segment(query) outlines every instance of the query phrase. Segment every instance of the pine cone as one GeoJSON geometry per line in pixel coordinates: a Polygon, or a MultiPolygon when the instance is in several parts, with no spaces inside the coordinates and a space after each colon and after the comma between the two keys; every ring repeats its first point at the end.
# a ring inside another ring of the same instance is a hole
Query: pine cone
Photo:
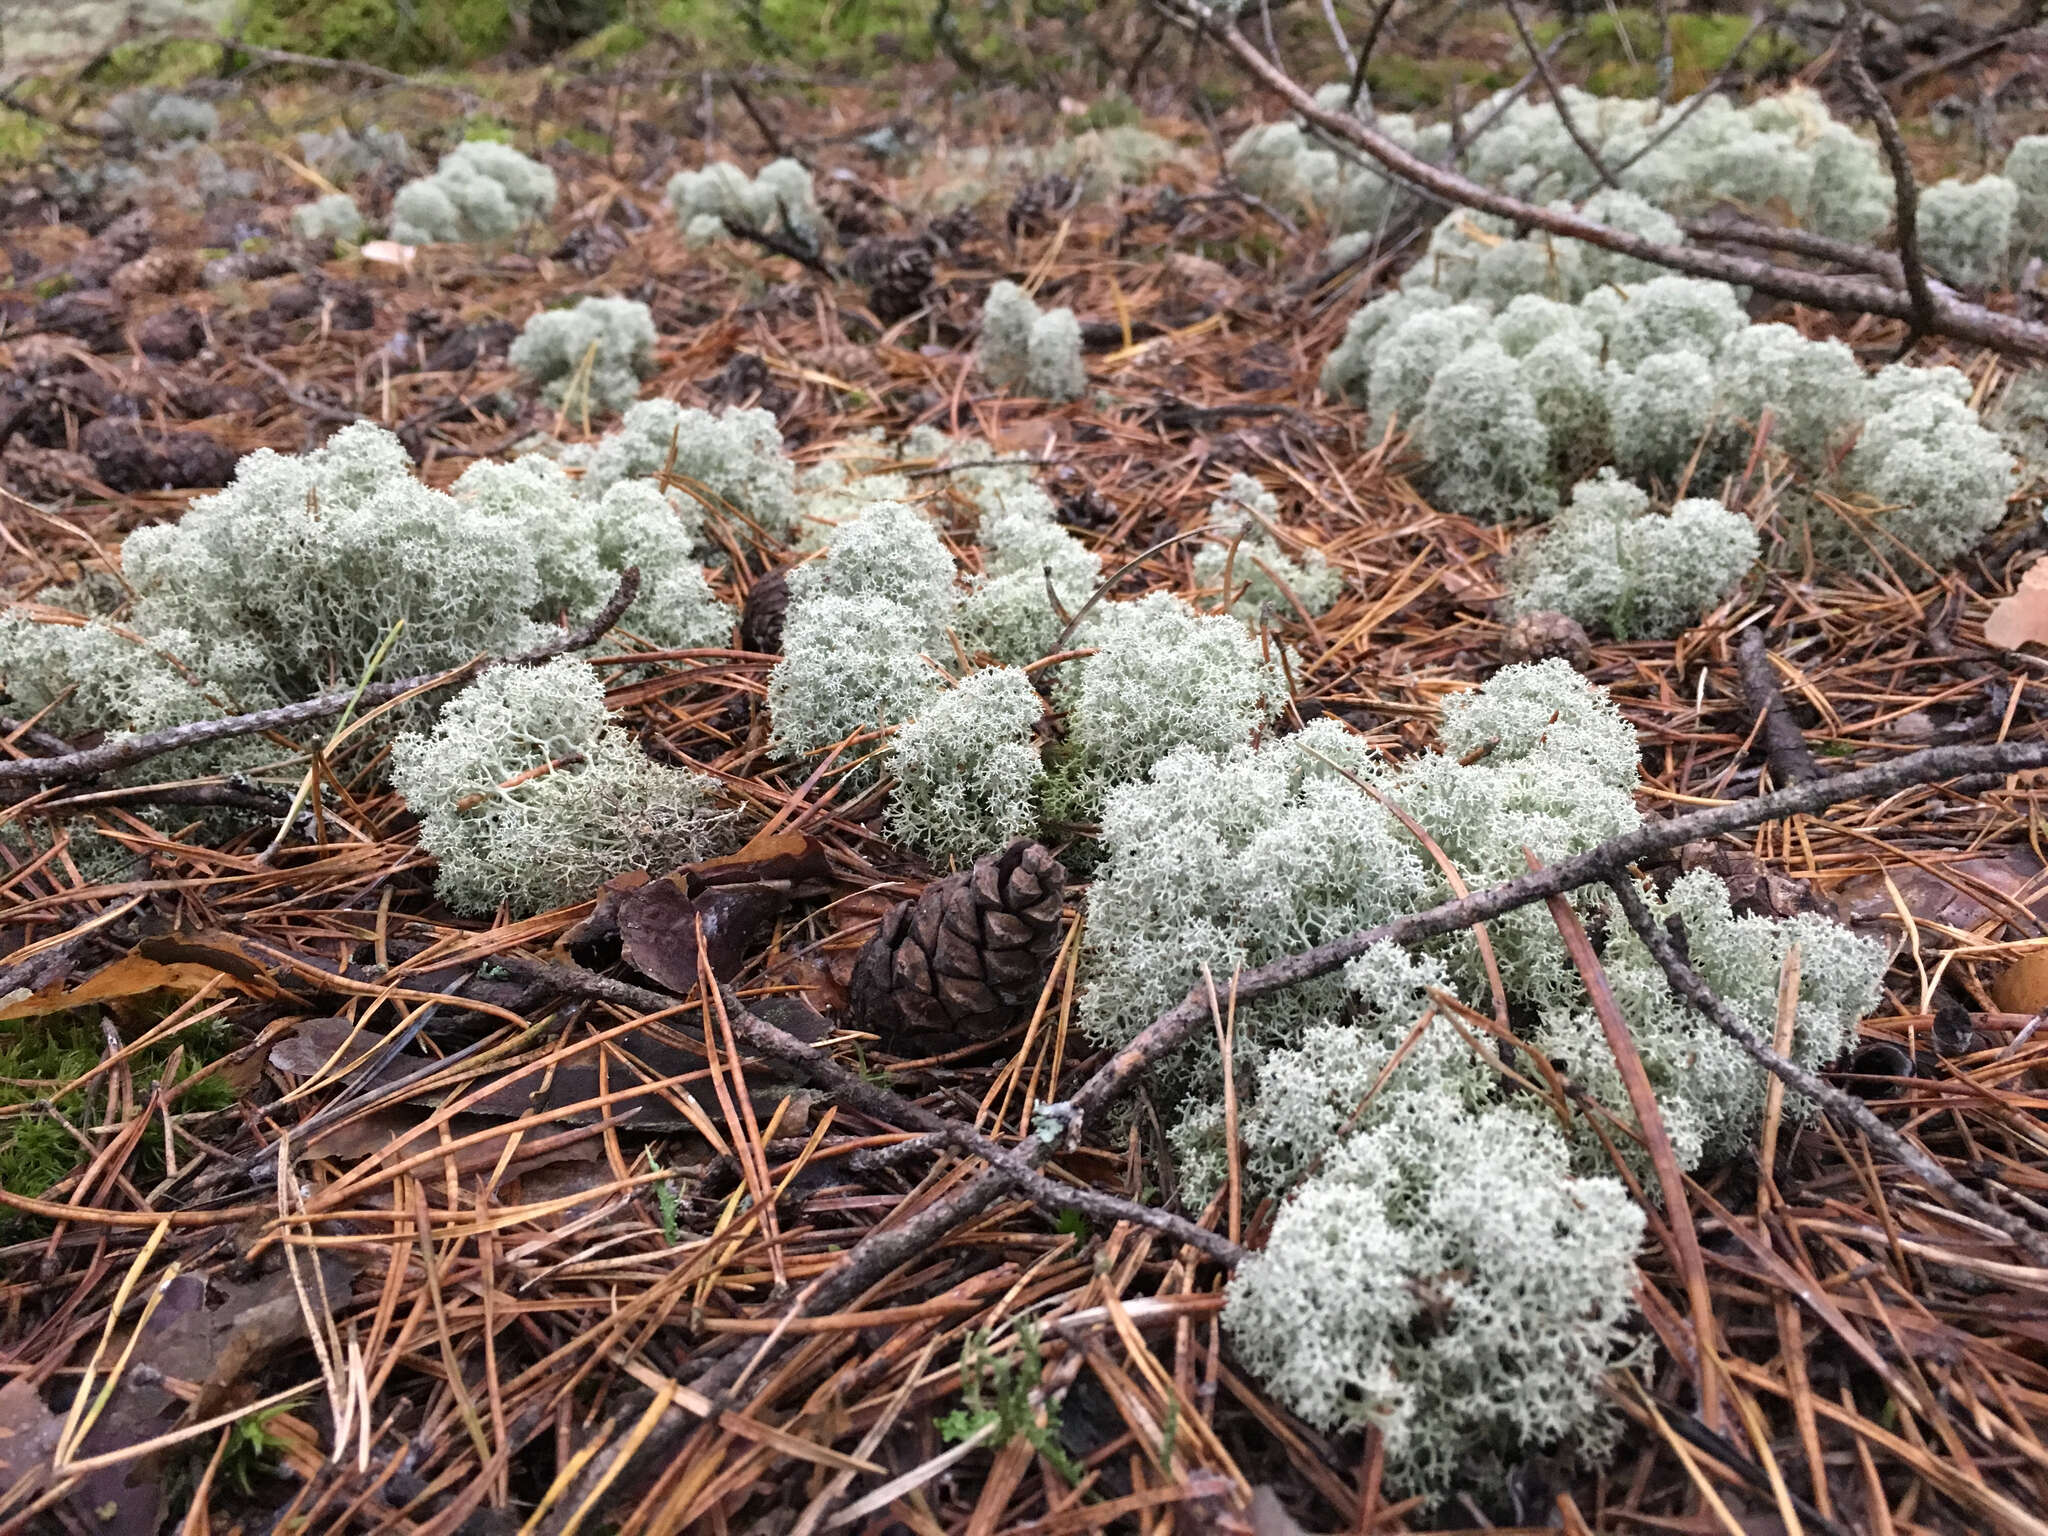
{"type": "Polygon", "coordinates": [[[1559,611],[1542,610],[1522,615],[1514,619],[1503,632],[1501,650],[1503,660],[1510,663],[1539,661],[1552,657],[1562,657],[1576,670],[1583,671],[1592,664],[1592,644],[1584,628],[1575,620],[1559,611]]]}
{"type": "Polygon", "coordinates": [[[886,1044],[906,1034],[915,1036],[913,1048],[923,1050],[994,1038],[1029,1015],[1043,986],[1058,942],[1065,869],[1044,846],[1023,839],[976,861],[972,869],[936,880],[916,899],[895,906],[857,958],[849,993],[855,1025],[876,1032],[886,1044]]]}
{"type": "Polygon", "coordinates": [[[1006,226],[1012,236],[1040,233],[1051,227],[1053,221],[1074,199],[1076,188],[1071,178],[1055,173],[1028,183],[1017,192],[1006,214],[1006,226]]]}
{"type": "Polygon", "coordinates": [[[973,207],[961,207],[934,218],[927,225],[927,236],[943,250],[956,251],[985,236],[973,207]]]}
{"type": "Polygon", "coordinates": [[[934,276],[933,254],[924,241],[916,238],[890,238],[878,236],[863,240],[848,253],[848,269],[853,278],[867,287],[870,308],[885,325],[906,318],[922,308],[934,276]]]}
{"type": "Polygon", "coordinates": [[[146,294],[170,294],[180,292],[194,284],[200,274],[200,260],[195,252],[157,250],[128,261],[111,273],[107,284],[117,295],[130,300],[146,294]]]}
{"type": "Polygon", "coordinates": [[[750,586],[743,604],[740,622],[740,637],[744,649],[761,654],[780,654],[783,625],[789,601],[786,568],[767,572],[750,586]]]}

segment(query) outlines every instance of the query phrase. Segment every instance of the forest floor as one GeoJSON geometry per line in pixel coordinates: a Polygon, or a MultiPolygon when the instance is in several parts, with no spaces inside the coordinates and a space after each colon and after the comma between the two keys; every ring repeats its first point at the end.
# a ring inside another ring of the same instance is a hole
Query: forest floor
{"type": "MultiPolygon", "coordinates": [[[[1085,1191],[1159,1204],[1175,1192],[1156,1114],[1047,1164],[1077,1195],[1064,1215],[1009,1198],[942,1232],[839,1309],[777,1331],[791,1295],[834,1271],[862,1235],[939,1209],[983,1164],[740,1051],[690,1057],[665,1017],[715,1024],[705,1005],[624,992],[541,1006],[522,963],[573,964],[591,904],[494,924],[449,915],[396,795],[364,791],[347,840],[208,846],[89,788],[45,792],[40,810],[89,811],[135,855],[128,879],[94,884],[63,851],[10,868],[0,894],[0,1168],[12,1210],[0,1237],[0,1468],[54,1529],[514,1532],[552,1500],[547,1528],[965,1532],[1390,1530],[1503,1525],[1610,1531],[2048,1531],[2048,1276],[1825,1120],[1785,1123],[1773,1167],[1721,1166],[1690,1185],[1727,1413],[1708,1424],[1682,1403],[1698,1362],[1684,1278],[1661,1219],[1642,1252],[1640,1305],[1654,1360],[1604,1468],[1527,1463],[1501,1496],[1428,1509],[1384,1495],[1372,1445],[1315,1434],[1234,1369],[1219,1326],[1222,1267],[1148,1226],[1089,1215],[1085,1191]],[[332,1070],[349,1022],[375,997],[444,1019],[369,1073],[332,1070]],[[714,1401],[683,1385],[774,1335],[779,1350],[714,1401]],[[972,1342],[1026,1318],[1036,1354],[991,1367],[972,1342]],[[621,1447],[662,1449],[609,1480],[581,1475],[621,1447]],[[28,1480],[56,1446],[74,1453],[56,1492],[28,1480]]],[[[734,243],[686,248],[659,194],[668,174],[713,152],[804,158],[843,243],[921,234],[945,184],[978,176],[950,151],[1045,131],[1045,104],[1002,92],[970,106],[936,86],[742,86],[630,63],[413,88],[319,78],[237,92],[215,147],[252,185],[206,209],[157,203],[142,272],[117,289],[64,289],[102,220],[86,173],[105,146],[60,135],[65,163],[10,178],[0,208],[0,370],[50,392],[58,427],[0,447],[0,576],[15,597],[105,563],[128,529],[176,516],[193,492],[146,489],[170,454],[202,488],[254,447],[300,451],[361,416],[397,430],[435,485],[537,432],[585,433],[528,400],[503,348],[529,313],[581,291],[645,299],[662,337],[649,396],[771,408],[800,463],[863,433],[931,425],[1031,455],[1078,535],[1126,560],[1196,527],[1233,473],[1260,478],[1346,581],[1332,611],[1286,627],[1297,715],[1335,715],[1398,757],[1425,747],[1440,699],[1484,679],[1503,659],[1501,528],[1437,512],[1407,479],[1403,448],[1313,387],[1346,319],[1404,255],[1326,278],[1319,231],[1294,228],[1221,182],[1214,125],[1166,107],[1143,121],[1184,148],[1156,178],[1067,204],[1042,185],[983,185],[913,315],[885,322],[859,283],[734,243]],[[563,188],[551,229],[518,249],[313,260],[283,239],[285,208],[311,191],[289,133],[346,114],[429,137],[487,117],[546,147],[563,188]],[[981,295],[1009,276],[1088,325],[1090,395],[1066,407],[988,393],[971,366],[981,295]],[[255,233],[289,259],[208,286],[203,263],[255,233]],[[913,124],[923,152],[903,170],[857,143],[887,123],[913,124]],[[86,434],[126,414],[136,434],[86,434]]],[[[1954,1172],[2047,1200],[2048,861],[2033,777],[1849,803],[1684,855],[1722,870],[1754,910],[1830,909],[1894,948],[1885,1002],[1834,1077],[1954,1172]]],[[[1594,643],[1582,662],[1639,731],[1650,816],[1742,799],[1774,786],[1736,637],[1762,627],[1784,699],[1830,773],[1928,746],[2048,736],[2048,666],[1983,644],[1982,621],[2044,544],[2037,504],[2017,494],[2009,523],[1940,580],[1816,578],[1780,539],[1769,573],[1676,642],[1594,643]]],[[[852,960],[885,911],[935,874],[764,751],[768,656],[737,650],[643,673],[621,652],[609,701],[652,753],[691,759],[801,849],[815,896],[759,937],[735,978],[741,997],[794,994],[839,1021],[852,960]]],[[[838,1028],[821,1043],[873,1085],[1013,1143],[1103,1060],[1073,1021],[1077,892],[1052,978],[1031,1021],[993,1045],[922,1055],[838,1028]]],[[[1886,360],[1903,326],[1780,308],[1773,316],[1886,360]]],[[[1147,554],[1117,591],[1194,590],[1189,542],[1147,554]]],[[[1959,366],[1987,401],[2013,364],[1924,342],[1913,360],[1959,366]]],[[[1736,488],[1771,545],[1778,527],[1768,479],[1736,488]]],[[[764,560],[718,577],[736,603],[764,560]]],[[[1217,1232],[1234,1220],[1222,1203],[1185,1214],[1217,1232]]]]}

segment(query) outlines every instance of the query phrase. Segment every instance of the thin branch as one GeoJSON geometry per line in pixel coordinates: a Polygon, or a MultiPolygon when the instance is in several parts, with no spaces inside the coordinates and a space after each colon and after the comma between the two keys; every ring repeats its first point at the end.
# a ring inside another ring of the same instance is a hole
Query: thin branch
{"type": "MultiPolygon", "coordinates": [[[[1643,826],[1599,846],[1483,892],[1373,926],[1241,972],[1234,983],[1244,1004],[1330,973],[1382,943],[1408,945],[1461,930],[1548,897],[1600,881],[1638,861],[1683,845],[1864,797],[1889,795],[1912,786],[1984,773],[2004,774],[2048,767],[2048,741],[1932,748],[1883,764],[1643,826]]],[[[1206,995],[1192,988],[1187,998],[1158,1017],[1106,1063],[1066,1103],[1045,1106],[1039,1113],[1066,1121],[1070,1144],[1150,1067],[1209,1024],[1206,995]]]]}
{"type": "Polygon", "coordinates": [[[1611,188],[1618,188],[1619,184],[1601,159],[1597,150],[1585,136],[1579,127],[1546,55],[1537,45],[1515,0],[1505,0],[1506,9],[1520,39],[1544,85],[1561,124],[1603,184],[1611,188]]]}
{"type": "MultiPolygon", "coordinates": [[[[1055,1215],[1067,1208],[1080,1209],[1101,1219],[1144,1225],[1233,1267],[1244,1255],[1241,1247],[1171,1212],[1060,1183],[1036,1171],[1037,1159],[983,1137],[970,1126],[947,1118],[845,1068],[827,1052],[799,1040],[746,1008],[736,992],[720,989],[734,1032],[755,1050],[800,1072],[841,1102],[874,1120],[934,1134],[959,1151],[983,1159],[1026,1199],[1055,1215]]],[[[599,999],[653,1014],[674,1009],[676,997],[574,966],[503,957],[497,962],[514,975],[564,995],[599,999]]]]}
{"type": "Polygon", "coordinates": [[[339,714],[353,702],[368,708],[419,690],[444,688],[466,681],[490,665],[533,665],[591,645],[618,622],[640,592],[640,576],[637,566],[621,572],[619,586],[605,606],[586,626],[519,655],[495,660],[483,657],[451,670],[396,680],[359,690],[353,686],[288,705],[226,717],[193,722],[145,734],[117,737],[96,748],[53,756],[0,762],[0,783],[68,783],[94,778],[175,750],[268,731],[280,731],[339,714]]]}
{"type": "Polygon", "coordinates": [[[1779,686],[1760,628],[1753,626],[1743,631],[1737,645],[1738,669],[1742,690],[1753,714],[1762,716],[1761,733],[1769,766],[1779,785],[1816,780],[1823,776],[1779,686]]]}
{"type": "MultiPolygon", "coordinates": [[[[1154,0],[1186,25],[1201,25],[1214,34],[1245,71],[1318,131],[1362,149],[1420,193],[1677,271],[1750,288],[1767,295],[1831,310],[1912,320],[1917,311],[1911,294],[1866,278],[1814,273],[1693,247],[1667,245],[1603,225],[1567,209],[1540,206],[1486,187],[1455,171],[1427,162],[1384,134],[1350,116],[1322,106],[1292,78],[1266,60],[1233,23],[1200,0],[1154,0]]],[[[2048,324],[2025,321],[1932,289],[1934,333],[2025,355],[2048,356],[2048,324]]]]}
{"type": "Polygon", "coordinates": [[[1368,66],[1377,42],[1398,0],[1380,0],[1360,43],[1352,69],[1352,75],[1344,106],[1346,112],[1356,113],[1357,105],[1365,91],[1368,66]]]}
{"type": "Polygon", "coordinates": [[[1860,1099],[1832,1085],[1783,1056],[1737,1016],[1680,954],[1671,939],[1654,921],[1632,880],[1617,876],[1608,882],[1635,932],[1665,972],[1673,993],[1700,1011],[1757,1062],[1839,1121],[1855,1127],[1873,1144],[1927,1185],[1978,1219],[1996,1227],[2024,1249],[2036,1263],[2048,1265],[2048,1239],[2030,1225],[1963,1185],[1921,1148],[1886,1124],[1860,1099]]]}
{"type": "Polygon", "coordinates": [[[1359,66],[1359,58],[1354,53],[1336,13],[1334,0],[1321,0],[1321,7],[1325,20],[1347,69],[1356,76],[1359,66]]]}
{"type": "Polygon", "coordinates": [[[1918,223],[1918,186],[1896,118],[1868,72],[1866,63],[1867,25],[1862,0],[1845,0],[1842,24],[1845,35],[1840,52],[1844,76],[1876,130],[1894,182],[1896,241],[1905,286],[1911,300],[1910,331],[1900,351],[1902,356],[1921,337],[1934,332],[1936,321],[1935,297],[1929,285],[1920,250],[1918,223]]]}

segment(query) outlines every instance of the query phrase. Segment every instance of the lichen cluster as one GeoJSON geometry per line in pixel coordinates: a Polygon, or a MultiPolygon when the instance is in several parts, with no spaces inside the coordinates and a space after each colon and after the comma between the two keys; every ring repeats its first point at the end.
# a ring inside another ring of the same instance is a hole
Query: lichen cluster
{"type": "MultiPolygon", "coordinates": [[[[304,456],[261,450],[244,458],[226,490],[196,500],[180,520],[133,532],[120,553],[124,588],[109,594],[102,584],[44,590],[34,605],[0,614],[0,674],[11,707],[66,736],[147,731],[353,685],[376,656],[386,679],[452,668],[479,656],[517,654],[557,633],[556,622],[588,620],[610,599],[627,565],[641,570],[642,589],[621,627],[659,646],[727,644],[733,615],[710,590],[701,563],[700,528],[648,480],[621,476],[599,495],[588,495],[559,465],[538,456],[472,465],[445,493],[420,482],[399,439],[379,427],[356,423],[304,456]]],[[[254,737],[152,762],[146,772],[193,776],[250,770],[280,755],[254,737]]],[[[500,870],[507,896],[526,878],[509,863],[500,870]]]]}
{"type": "MultiPolygon", "coordinates": [[[[1115,786],[1140,780],[1178,747],[1217,755],[1248,741],[1279,714],[1287,693],[1282,671],[1240,614],[1203,613],[1172,593],[1096,602],[1102,562],[1058,523],[1054,505],[1020,462],[993,461],[984,445],[923,435],[901,445],[946,473],[916,482],[874,444],[806,473],[802,493],[807,513],[832,520],[815,557],[791,573],[781,661],[770,680],[771,743],[783,754],[813,764],[836,752],[832,771],[861,789],[893,776],[887,822],[898,841],[936,860],[966,860],[1037,826],[1087,829],[1115,786]],[[934,518],[971,512],[981,570],[963,576],[934,518]],[[1078,654],[1040,668],[1059,649],[1078,654]]],[[[1278,532],[1278,501],[1241,476],[1217,504],[1218,522],[1318,611],[1334,599],[1337,578],[1312,551],[1297,563],[1267,535],[1240,537],[1247,516],[1278,532]]]]}
{"type": "Polygon", "coordinates": [[[623,411],[637,401],[643,380],[654,372],[653,351],[658,337],[650,309],[644,302],[612,297],[585,297],[571,308],[543,310],[530,317],[508,351],[508,361],[540,386],[543,400],[570,413],[610,415],[623,411]]]}
{"type": "MultiPolygon", "coordinates": [[[[1390,1485],[1439,1493],[1464,1467],[1564,1441],[1592,1444],[1607,1434],[1598,1381],[1625,1346],[1639,1217],[1585,1114],[1507,1085],[1489,1048],[1475,1050],[1445,1021],[1442,996],[1491,1012],[1493,983],[1472,935],[1463,933],[1408,954],[1382,944],[1334,975],[1236,1008],[1234,1058],[1244,1176],[1252,1194],[1284,1197],[1266,1248],[1236,1276],[1224,1320],[1243,1356],[1287,1404],[1323,1429],[1376,1426],[1385,1433],[1390,1485]]],[[[1550,863],[1638,826],[1634,735],[1608,699],[1560,662],[1506,669],[1482,689],[1447,700],[1437,750],[1396,765],[1329,720],[1260,745],[1185,746],[1107,795],[1101,819],[1106,857],[1092,888],[1084,941],[1081,1022],[1102,1045],[1122,1046],[1207,975],[1226,998],[1234,972],[1441,901],[1453,893],[1439,855],[1475,890],[1526,871],[1525,850],[1550,863]]],[[[1693,961],[1752,1026],[1769,1031],[1782,955],[1798,943],[1802,978],[1792,1056],[1809,1067],[1833,1058],[1877,999],[1883,952],[1821,918],[1736,917],[1718,880],[1698,873],[1648,900],[1659,917],[1682,918],[1693,961]]],[[[1766,1075],[1667,990],[1660,968],[1616,919],[1601,961],[1625,1012],[1683,1165],[1735,1152],[1761,1116],[1766,1075]]],[[[1487,925],[1503,996],[1532,1053],[1624,1125],[1632,1119],[1625,1090],[1550,914],[1537,905],[1487,925]]],[[[1187,1047],[1158,1079],[1175,1112],[1181,1179],[1198,1198],[1224,1177],[1221,1058],[1213,1041],[1187,1047]]],[[[1606,902],[1585,893],[1575,901],[1592,918],[1606,902]]],[[[1507,1064],[1533,1081],[1544,1073],[1520,1059],[1507,1064]]]]}
{"type": "Polygon", "coordinates": [[[450,907],[485,914],[503,905],[522,915],[585,899],[605,880],[625,869],[663,869],[721,852],[736,827],[736,814],[716,803],[714,781],[702,774],[654,763],[622,728],[609,723],[601,681],[591,666],[571,658],[558,658],[535,668],[494,668],[451,700],[430,732],[401,735],[393,750],[392,782],[420,818],[420,843],[439,860],[437,892],[450,907]]]}
{"type": "MultiPolygon", "coordinates": [[[[1399,425],[1411,432],[1431,495],[1443,508],[1486,519],[1551,518],[1568,488],[1603,467],[1666,495],[1716,489],[1762,452],[1849,510],[1846,517],[1815,510],[1813,547],[1822,560],[1849,565],[1879,559],[1922,581],[2003,519],[2013,459],[1968,403],[1967,382],[1954,369],[1893,366],[1868,376],[1844,343],[1810,340],[1786,324],[1750,324],[1735,289],[1673,274],[1584,288],[1575,258],[1498,262],[1501,252],[1546,243],[1533,236],[1484,246],[1480,264],[1433,268],[1427,255],[1399,289],[1361,308],[1322,371],[1324,389],[1368,407],[1376,431],[1399,425]]],[[[1474,235],[1454,213],[1431,241],[1440,252],[1474,235]]],[[[1619,561],[1598,579],[1608,589],[1632,581],[1619,561]]],[[[1635,631],[1668,631],[1702,610],[1635,631]]],[[[1696,590],[1703,607],[1726,593],[1719,591],[1696,590]]],[[[1581,568],[1596,553],[1581,539],[1581,568]]]]}
{"type": "Polygon", "coordinates": [[[406,183],[395,196],[391,209],[390,238],[403,244],[450,243],[484,243],[508,239],[549,215],[557,197],[554,171],[507,145],[487,140],[469,140],[445,154],[432,175],[406,183]]]}
{"type": "Polygon", "coordinates": [[[1079,398],[1088,388],[1079,326],[1070,308],[1041,309],[1023,289],[1006,280],[994,284],[985,302],[976,358],[984,377],[999,388],[1027,392],[1049,400],[1066,401],[1079,398]]]}
{"type": "Polygon", "coordinates": [[[736,230],[783,237],[802,249],[815,252],[822,248],[826,228],[816,201],[811,173],[795,159],[781,158],[771,162],[752,178],[732,162],[715,161],[698,170],[677,172],[668,182],[664,193],[687,240],[695,245],[727,236],[736,230]]]}

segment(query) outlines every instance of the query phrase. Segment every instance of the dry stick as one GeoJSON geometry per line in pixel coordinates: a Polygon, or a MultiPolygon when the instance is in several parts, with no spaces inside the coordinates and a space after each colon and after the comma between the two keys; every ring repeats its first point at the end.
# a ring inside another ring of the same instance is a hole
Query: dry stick
{"type": "Polygon", "coordinates": [[[401,679],[363,689],[351,687],[275,708],[185,724],[156,732],[117,738],[99,747],[57,756],[0,762],[0,783],[64,783],[89,779],[179,749],[244,735],[285,729],[340,713],[353,702],[362,707],[384,703],[415,691],[459,684],[489,665],[532,665],[592,645],[617,623],[638,595],[641,577],[637,567],[628,567],[621,575],[618,587],[603,609],[584,627],[526,652],[495,660],[482,658],[447,671],[401,679]]]}
{"type": "Polygon", "coordinates": [[[1897,120],[1869,74],[1865,60],[1867,29],[1863,0],[1846,0],[1842,23],[1846,36],[1841,65],[1846,81],[1874,125],[1894,181],[1896,238],[1904,282],[1912,303],[1909,333],[1900,349],[1901,356],[1935,327],[1935,298],[1928,281],[1920,250],[1918,226],[1918,186],[1897,120]]]}
{"type": "Polygon", "coordinates": [[[1506,9],[1520,39],[1542,81],[1561,124],[1603,184],[1618,189],[1619,184],[1580,129],[1544,52],[1538,48],[1515,0],[1506,0],[1506,9]]]}
{"type": "Polygon", "coordinates": [[[1738,668],[1742,691],[1753,714],[1762,716],[1762,734],[1768,765],[1780,786],[1819,779],[1823,776],[1779,686],[1760,628],[1752,626],[1741,633],[1737,647],[1738,668]]]}
{"type": "MultiPolygon", "coordinates": [[[[1072,1207],[1105,1222],[1126,1221],[1149,1226],[1230,1266],[1244,1256],[1239,1246],[1170,1212],[1063,1184],[1037,1172],[1024,1155],[843,1068],[829,1053],[801,1041],[747,1009],[736,993],[720,988],[733,1031],[753,1049],[802,1072],[839,1101],[873,1120],[929,1132],[960,1151],[983,1159],[1032,1202],[1054,1213],[1072,1207]]],[[[574,966],[501,955],[495,962],[515,975],[566,996],[586,997],[648,1012],[664,1012],[676,1007],[676,997],[574,966]]]]}
{"type": "MultiPolygon", "coordinates": [[[[1835,311],[1870,314],[1911,321],[1919,311],[1910,292],[1864,278],[1814,273],[1695,247],[1666,245],[1598,223],[1568,209],[1543,207],[1486,187],[1455,171],[1424,160],[1374,128],[1324,106],[1290,76],[1267,60],[1233,24],[1200,0],[1155,0],[1169,15],[1212,32],[1249,75],[1280,98],[1310,127],[1367,152],[1405,185],[1445,202],[1495,214],[1524,226],[1573,239],[1683,273],[1752,288],[1764,294],[1835,311]]],[[[2004,315],[1931,286],[1933,333],[2024,355],[2048,356],[2048,325],[2004,315]]]]}
{"type": "MultiPolygon", "coordinates": [[[[1866,796],[1887,795],[1915,785],[1985,773],[2004,774],[2048,767],[2048,741],[1933,748],[1872,767],[1792,786],[1774,793],[1644,825],[1599,846],[1483,892],[1385,922],[1243,971],[1237,980],[1241,1001],[1249,1002],[1330,973],[1381,943],[1411,944],[1461,930],[1529,904],[1607,878],[1638,861],[1683,845],[1866,796]]],[[[1209,1022],[1206,1000],[1195,987],[1183,1001],[1162,1014],[1098,1070],[1069,1101],[1042,1107],[1039,1115],[1066,1122],[1069,1145],[1154,1062],[1167,1055],[1209,1022]]]]}
{"type": "Polygon", "coordinates": [[[1353,65],[1352,76],[1344,105],[1345,112],[1355,112],[1361,96],[1365,91],[1368,66],[1378,39],[1398,0],[1380,0],[1361,41],[1353,65]]]}
{"type": "Polygon", "coordinates": [[[1924,1183],[1975,1217],[2005,1233],[2038,1264],[2048,1265],[2048,1241],[2033,1227],[1960,1182],[1927,1153],[1876,1115],[1861,1099],[1829,1083],[1777,1052],[1763,1037],[1740,1019],[1679,953],[1671,938],[1656,924],[1632,881],[1620,875],[1608,881],[1635,932],[1663,969],[1673,993],[1700,1011],[1750,1056],[1791,1088],[1818,1104],[1830,1116],[1857,1128],[1870,1142],[1924,1183]]]}

